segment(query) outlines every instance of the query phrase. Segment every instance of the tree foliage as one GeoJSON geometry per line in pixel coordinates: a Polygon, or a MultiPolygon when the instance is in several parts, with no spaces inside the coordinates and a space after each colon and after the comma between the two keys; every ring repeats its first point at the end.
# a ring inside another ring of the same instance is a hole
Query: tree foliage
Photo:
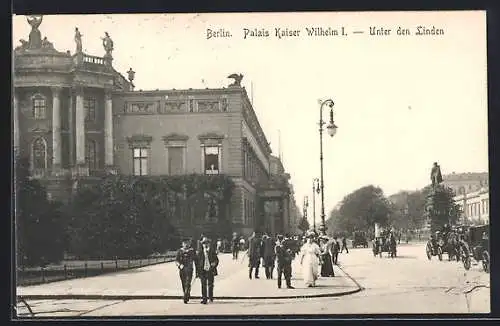
{"type": "Polygon", "coordinates": [[[332,232],[346,232],[350,234],[356,230],[369,230],[376,223],[383,225],[388,225],[391,210],[390,203],[385,197],[381,188],[370,185],[361,188],[344,197],[338,211],[331,212],[328,224],[334,225],[332,232]]]}
{"type": "Polygon", "coordinates": [[[15,204],[16,245],[17,261],[19,266],[28,266],[43,265],[54,262],[58,262],[63,258],[64,250],[63,242],[64,236],[62,206],[60,203],[52,202],[47,199],[47,191],[39,181],[30,179],[29,166],[29,159],[22,157],[16,160],[15,181],[15,194],[14,198],[15,204]]]}
{"type": "Polygon", "coordinates": [[[396,229],[414,229],[423,227],[425,223],[426,192],[422,191],[412,191],[414,192],[401,191],[391,197],[391,209],[390,222],[396,229]]]}
{"type": "Polygon", "coordinates": [[[223,175],[214,176],[192,175],[150,177],[125,176],[105,176],[99,183],[80,186],[70,208],[68,228],[69,241],[68,245],[71,253],[81,257],[103,258],[144,256],[156,252],[163,252],[178,246],[178,231],[185,226],[190,229],[210,224],[217,233],[230,233],[230,223],[228,211],[233,185],[231,179],[223,175]]]}

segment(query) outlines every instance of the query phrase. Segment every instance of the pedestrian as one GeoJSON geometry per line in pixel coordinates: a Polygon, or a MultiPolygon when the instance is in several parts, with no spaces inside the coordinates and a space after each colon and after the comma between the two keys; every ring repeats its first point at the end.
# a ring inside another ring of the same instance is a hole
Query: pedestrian
{"type": "Polygon", "coordinates": [[[234,234],[233,232],[233,237],[231,243],[231,249],[233,257],[233,260],[237,260],[240,247],[239,239],[236,232],[234,234]]]}
{"type": "Polygon", "coordinates": [[[323,277],[333,277],[335,276],[333,268],[333,242],[326,236],[321,235],[320,238],[321,260],[322,264],[321,265],[321,271],[320,275],[323,277]]]}
{"type": "Polygon", "coordinates": [[[321,252],[319,247],[316,243],[312,242],[315,237],[315,233],[312,231],[307,231],[306,236],[307,242],[302,246],[300,256],[300,263],[302,267],[302,273],[304,282],[307,287],[314,287],[319,273],[319,263],[320,265],[319,257],[321,252]]]}
{"type": "Polygon", "coordinates": [[[216,245],[217,247],[216,246],[217,250],[217,254],[218,254],[222,252],[222,240],[219,238],[217,241],[216,245]]]}
{"type": "Polygon", "coordinates": [[[276,244],[275,248],[275,252],[277,269],[277,281],[278,288],[281,288],[282,276],[284,276],[287,288],[291,289],[295,288],[291,284],[292,266],[292,262],[293,256],[292,249],[287,246],[282,235],[278,235],[276,244]]]}
{"type": "Polygon", "coordinates": [[[266,234],[263,236],[262,247],[263,266],[265,269],[266,279],[272,279],[273,272],[275,261],[275,244],[272,238],[266,234]]]}
{"type": "Polygon", "coordinates": [[[202,297],[201,304],[207,304],[207,301],[213,302],[214,296],[214,283],[215,277],[218,274],[217,269],[219,262],[216,252],[211,245],[211,242],[208,238],[204,238],[201,242],[202,246],[202,250],[198,252],[195,262],[196,266],[196,275],[200,280],[202,297]]]}
{"type": "Polygon", "coordinates": [[[176,256],[175,263],[178,269],[183,291],[183,300],[186,305],[190,299],[191,285],[193,274],[193,269],[196,256],[195,250],[192,248],[190,239],[183,239],[181,248],[177,252],[176,256]]]}
{"type": "Polygon", "coordinates": [[[202,232],[200,236],[198,241],[197,239],[196,249],[196,253],[199,253],[202,249],[202,243],[203,239],[205,239],[206,238],[204,234],[202,232]]]}
{"type": "Polygon", "coordinates": [[[340,249],[340,245],[338,241],[337,237],[334,237],[333,242],[333,263],[336,265],[338,265],[338,257],[340,249]]]}
{"type": "Polygon", "coordinates": [[[246,249],[245,246],[246,246],[245,241],[245,240],[242,236],[240,239],[240,250],[242,251],[246,249]]]}
{"type": "Polygon", "coordinates": [[[255,268],[255,279],[259,279],[259,271],[261,255],[261,241],[254,231],[251,236],[248,240],[248,247],[247,254],[249,258],[249,265],[248,263],[249,271],[249,278],[252,279],[252,273],[255,268]]]}
{"type": "Polygon", "coordinates": [[[347,246],[347,240],[345,236],[342,239],[342,247],[340,251],[342,254],[344,249],[345,249],[347,254],[348,253],[349,253],[347,246]]]}

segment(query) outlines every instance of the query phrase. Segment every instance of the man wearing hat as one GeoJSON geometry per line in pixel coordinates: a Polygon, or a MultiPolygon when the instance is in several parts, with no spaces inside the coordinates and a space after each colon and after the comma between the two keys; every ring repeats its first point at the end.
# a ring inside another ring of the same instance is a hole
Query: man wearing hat
{"type": "Polygon", "coordinates": [[[262,244],[262,249],[263,265],[265,269],[266,278],[268,279],[272,279],[273,269],[274,269],[275,255],[275,244],[272,238],[270,237],[266,234],[263,235],[262,244]]]}
{"type": "Polygon", "coordinates": [[[201,242],[202,249],[198,252],[195,262],[196,268],[196,277],[200,278],[202,298],[201,304],[206,304],[208,300],[213,303],[214,278],[217,274],[217,268],[219,261],[217,254],[213,247],[211,245],[211,241],[207,238],[203,238],[201,242]]]}
{"type": "Polygon", "coordinates": [[[291,284],[292,265],[292,254],[291,249],[286,246],[283,235],[278,235],[276,244],[275,249],[278,277],[277,275],[278,283],[278,288],[281,288],[282,275],[284,276],[286,283],[287,288],[293,289],[294,288],[291,284]]]}
{"type": "Polygon", "coordinates": [[[196,256],[195,250],[191,246],[191,240],[186,238],[182,242],[182,246],[177,252],[175,262],[176,265],[179,270],[179,274],[181,281],[183,292],[183,300],[186,305],[190,298],[191,284],[193,273],[193,267],[196,256]]]}
{"type": "Polygon", "coordinates": [[[262,245],[261,240],[254,231],[252,235],[248,240],[248,247],[247,254],[249,258],[249,278],[252,279],[252,272],[255,268],[255,279],[259,279],[259,271],[261,255],[262,245]]]}

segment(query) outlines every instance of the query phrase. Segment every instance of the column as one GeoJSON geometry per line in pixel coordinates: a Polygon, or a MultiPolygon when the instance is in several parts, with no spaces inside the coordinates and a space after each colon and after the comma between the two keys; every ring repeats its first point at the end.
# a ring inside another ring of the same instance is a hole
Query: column
{"type": "Polygon", "coordinates": [[[112,94],[110,90],[105,90],[105,118],[104,125],[105,131],[104,135],[105,147],[105,165],[108,167],[113,166],[114,162],[113,157],[114,153],[113,134],[113,121],[112,98],[112,94]]]}
{"type": "Polygon", "coordinates": [[[52,168],[57,171],[61,166],[61,122],[60,103],[60,99],[61,87],[51,87],[53,99],[52,100],[52,148],[53,152],[52,159],[52,168]]]}
{"type": "Polygon", "coordinates": [[[75,122],[75,132],[76,154],[76,165],[85,165],[85,114],[83,98],[83,88],[78,86],[75,90],[76,99],[75,122]]]}
{"type": "Polygon", "coordinates": [[[15,154],[18,154],[20,143],[19,119],[19,102],[18,95],[15,89],[14,89],[13,110],[13,114],[14,134],[14,146],[15,154]]]}
{"type": "Polygon", "coordinates": [[[74,104],[74,90],[70,88],[69,90],[68,113],[68,141],[69,147],[68,145],[69,157],[69,166],[71,167],[75,165],[75,139],[74,135],[75,129],[75,122],[74,113],[75,115],[74,107],[73,102],[74,104]]]}

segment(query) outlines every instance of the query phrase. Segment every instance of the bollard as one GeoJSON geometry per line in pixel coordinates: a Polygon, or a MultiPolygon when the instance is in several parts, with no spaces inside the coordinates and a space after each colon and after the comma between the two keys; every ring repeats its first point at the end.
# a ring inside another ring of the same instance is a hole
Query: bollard
{"type": "Polygon", "coordinates": [[[87,277],[87,274],[88,270],[87,272],[88,265],[87,267],[87,262],[85,262],[84,265],[84,277],[87,277]]]}
{"type": "Polygon", "coordinates": [[[45,283],[45,271],[44,267],[41,267],[41,272],[42,282],[45,283]]]}
{"type": "Polygon", "coordinates": [[[128,260],[128,268],[130,268],[130,257],[128,260]]]}
{"type": "Polygon", "coordinates": [[[139,259],[139,267],[142,267],[142,259],[139,259]]]}
{"type": "Polygon", "coordinates": [[[67,271],[67,266],[68,265],[64,264],[64,279],[67,279],[68,278],[67,271]]]}
{"type": "Polygon", "coordinates": [[[104,264],[105,263],[101,262],[101,271],[103,274],[104,270],[104,264]]]}
{"type": "Polygon", "coordinates": [[[118,262],[116,258],[115,261],[115,270],[118,270],[118,262]]]}

